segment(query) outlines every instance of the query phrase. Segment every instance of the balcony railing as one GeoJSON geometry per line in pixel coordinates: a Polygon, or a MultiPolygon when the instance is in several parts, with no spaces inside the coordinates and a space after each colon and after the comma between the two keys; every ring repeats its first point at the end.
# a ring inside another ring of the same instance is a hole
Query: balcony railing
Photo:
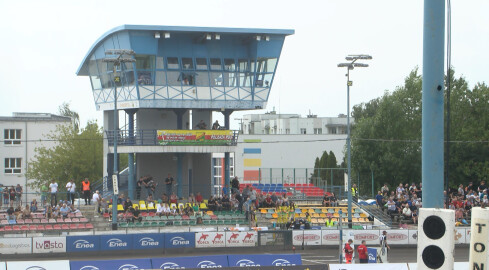
{"type": "MultiPolygon", "coordinates": [[[[236,146],[237,144],[239,131],[235,130],[172,130],[169,133],[168,130],[156,130],[142,129],[131,132],[128,130],[117,130],[117,145],[122,146],[155,146],[160,145],[183,146],[236,146]]],[[[114,130],[106,130],[105,132],[107,136],[109,146],[112,146],[114,142],[114,130]]]]}

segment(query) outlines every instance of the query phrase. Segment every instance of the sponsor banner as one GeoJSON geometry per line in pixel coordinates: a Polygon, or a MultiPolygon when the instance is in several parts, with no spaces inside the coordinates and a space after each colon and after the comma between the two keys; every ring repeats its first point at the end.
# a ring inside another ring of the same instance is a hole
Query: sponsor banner
{"type": "Polygon", "coordinates": [[[195,247],[197,248],[214,247],[225,247],[226,245],[225,232],[198,232],[200,233],[195,233],[195,247]]]}
{"type": "Polygon", "coordinates": [[[228,255],[229,267],[242,267],[265,266],[289,266],[302,265],[301,254],[272,254],[270,255],[228,255]]]}
{"type": "Polygon", "coordinates": [[[416,230],[409,230],[408,233],[409,237],[408,242],[408,244],[413,245],[417,245],[418,235],[418,231],[416,230]]]}
{"type": "Polygon", "coordinates": [[[455,231],[455,236],[454,234],[455,239],[454,239],[455,244],[465,244],[466,242],[465,235],[466,237],[466,228],[457,228],[456,226],[455,231]]]}
{"type": "Polygon", "coordinates": [[[66,248],[67,252],[71,252],[92,251],[99,251],[101,247],[100,246],[100,237],[98,236],[90,236],[86,235],[88,236],[67,236],[66,239],[66,248]]]}
{"type": "Polygon", "coordinates": [[[242,232],[240,231],[227,231],[229,232],[225,232],[225,243],[226,247],[236,247],[251,246],[255,246],[257,242],[257,232],[253,231],[242,232]]]}
{"type": "Polygon", "coordinates": [[[152,269],[151,260],[149,259],[130,259],[126,260],[111,260],[89,261],[70,261],[69,266],[71,268],[57,268],[60,269],[83,270],[121,270],[144,269],[152,269]]]}
{"type": "Polygon", "coordinates": [[[377,248],[367,248],[368,256],[368,263],[376,263],[377,261],[377,248]]]}
{"type": "Polygon", "coordinates": [[[465,244],[470,244],[471,236],[471,228],[469,227],[470,228],[466,228],[465,237],[465,244]]]}
{"type": "Polygon", "coordinates": [[[66,251],[66,237],[34,237],[32,241],[32,252],[35,253],[65,253],[66,251]]]}
{"type": "Polygon", "coordinates": [[[30,238],[0,238],[0,254],[28,254],[32,253],[32,239],[30,238]]]}
{"type": "Polygon", "coordinates": [[[233,131],[229,130],[157,130],[157,140],[160,145],[228,145],[232,142],[233,136],[233,131]]]}
{"type": "Polygon", "coordinates": [[[153,269],[173,269],[196,268],[219,268],[228,267],[228,260],[226,255],[210,255],[212,256],[190,257],[162,258],[155,258],[151,259],[153,269]]]}
{"type": "Polygon", "coordinates": [[[6,266],[6,262],[0,262],[0,270],[6,270],[7,269],[6,266]]]}
{"type": "Polygon", "coordinates": [[[100,237],[100,241],[101,251],[116,250],[127,250],[132,249],[133,245],[133,236],[131,235],[124,235],[118,234],[120,235],[101,235],[100,237]]]}
{"type": "Polygon", "coordinates": [[[302,245],[303,242],[304,244],[305,245],[321,245],[321,235],[322,235],[320,230],[293,230],[293,235],[292,233],[293,239],[293,245],[296,246],[302,245]]]}
{"type": "Polygon", "coordinates": [[[195,233],[185,232],[187,233],[165,233],[164,236],[165,248],[194,248],[195,246],[195,233]]]}
{"type": "MultiPolygon", "coordinates": [[[[409,235],[408,234],[408,230],[385,230],[387,233],[387,243],[390,245],[401,245],[408,244],[408,239],[409,235]]],[[[379,238],[381,234],[382,236],[383,230],[380,230],[379,233],[379,238]]]]}
{"type": "Polygon", "coordinates": [[[332,270],[407,270],[411,269],[412,270],[414,268],[408,268],[408,264],[404,263],[389,263],[387,264],[329,264],[329,269],[332,270]]]}
{"type": "Polygon", "coordinates": [[[379,234],[379,230],[357,230],[355,231],[354,232],[354,236],[353,240],[355,245],[360,245],[363,240],[367,241],[366,242],[366,245],[380,245],[379,234]]]}
{"type": "Polygon", "coordinates": [[[336,247],[339,243],[339,239],[340,239],[338,230],[322,230],[322,238],[321,236],[322,245],[336,245],[336,247]]]}
{"type": "Polygon", "coordinates": [[[163,248],[165,247],[164,234],[155,233],[151,233],[149,234],[136,234],[132,235],[133,239],[132,240],[133,245],[133,249],[148,249],[159,248],[163,248]]]}
{"type": "MultiPolygon", "coordinates": [[[[463,270],[472,269],[470,268],[469,267],[469,262],[454,262],[454,265],[453,270],[463,270]]],[[[409,269],[412,270],[416,270],[417,268],[417,263],[408,263],[409,269]]]]}
{"type": "MultiPolygon", "coordinates": [[[[56,260],[54,261],[11,261],[7,262],[7,266],[9,270],[51,270],[70,269],[70,262],[67,260],[56,260]]],[[[0,266],[0,270],[5,269],[0,266]]]]}

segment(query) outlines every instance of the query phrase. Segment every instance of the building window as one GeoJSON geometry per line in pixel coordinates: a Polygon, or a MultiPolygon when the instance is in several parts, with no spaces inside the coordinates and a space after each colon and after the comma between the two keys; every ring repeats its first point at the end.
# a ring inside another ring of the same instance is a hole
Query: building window
{"type": "Polygon", "coordinates": [[[21,158],[5,158],[5,171],[3,171],[7,174],[20,174],[21,172],[21,158]]]}
{"type": "Polygon", "coordinates": [[[314,134],[322,134],[322,128],[314,128],[314,134]]]}
{"type": "Polygon", "coordinates": [[[17,145],[21,144],[21,129],[4,129],[4,144],[9,145],[17,145]]]}
{"type": "Polygon", "coordinates": [[[331,129],[330,127],[330,134],[337,134],[337,130],[336,127],[332,127],[331,129]]]}
{"type": "Polygon", "coordinates": [[[305,128],[301,128],[300,130],[300,134],[307,134],[306,131],[306,129],[305,128]]]}
{"type": "Polygon", "coordinates": [[[285,134],[290,134],[290,129],[285,129],[285,134]]]}

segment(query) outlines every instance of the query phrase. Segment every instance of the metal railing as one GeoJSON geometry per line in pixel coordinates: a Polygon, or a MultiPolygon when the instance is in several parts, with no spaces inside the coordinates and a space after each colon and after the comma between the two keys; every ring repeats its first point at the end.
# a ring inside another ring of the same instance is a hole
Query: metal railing
{"type": "MultiPolygon", "coordinates": [[[[119,130],[116,132],[113,130],[106,130],[105,132],[107,136],[109,146],[112,145],[114,141],[114,134],[116,134],[118,138],[118,145],[123,146],[153,146],[160,145],[156,129],[142,129],[133,131],[127,130],[119,130]]],[[[231,146],[236,146],[238,139],[239,131],[235,130],[232,130],[233,136],[231,140],[228,145],[231,146]]],[[[213,146],[215,144],[209,143],[204,144],[213,146]]],[[[215,143],[216,147],[223,144],[215,143]]],[[[196,146],[203,145],[198,143],[195,143],[196,146]]]]}
{"type": "Polygon", "coordinates": [[[79,209],[80,203],[83,199],[78,192],[72,193],[66,192],[56,192],[55,196],[48,192],[23,192],[19,194],[1,193],[0,208],[16,207],[20,206],[23,207],[26,205],[30,206],[32,201],[36,199],[38,206],[38,208],[42,208],[46,205],[55,203],[52,200],[56,200],[55,202],[57,205],[61,200],[64,201],[72,200],[71,195],[76,205],[79,209]]]}

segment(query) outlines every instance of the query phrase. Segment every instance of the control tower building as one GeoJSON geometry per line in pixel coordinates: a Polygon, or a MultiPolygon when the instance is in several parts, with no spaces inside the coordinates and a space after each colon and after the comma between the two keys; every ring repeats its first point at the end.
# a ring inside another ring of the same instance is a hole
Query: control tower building
{"type": "MultiPolygon", "coordinates": [[[[212,153],[225,153],[225,183],[230,184],[230,153],[235,152],[238,132],[230,129],[230,118],[233,112],[243,110],[265,109],[270,93],[285,37],[294,34],[293,30],[167,26],[123,25],[104,33],[91,47],[77,70],[77,76],[89,76],[96,109],[103,112],[104,146],[104,177],[113,174],[114,140],[117,139],[117,154],[126,153],[129,159],[127,189],[128,197],[134,199],[137,179],[142,176],[151,175],[160,184],[158,188],[165,192],[164,180],[170,173],[176,182],[173,190],[180,197],[186,197],[191,193],[200,192],[205,198],[215,193],[212,172],[212,153]],[[112,63],[103,61],[107,50],[115,49],[133,50],[135,62],[126,62],[118,67],[115,75],[112,63]],[[211,118],[214,111],[222,113],[225,119],[220,129],[211,129],[215,120],[211,118]],[[119,121],[114,121],[114,107],[118,112],[119,121]]],[[[146,195],[143,187],[141,198],[146,195]]]]}

